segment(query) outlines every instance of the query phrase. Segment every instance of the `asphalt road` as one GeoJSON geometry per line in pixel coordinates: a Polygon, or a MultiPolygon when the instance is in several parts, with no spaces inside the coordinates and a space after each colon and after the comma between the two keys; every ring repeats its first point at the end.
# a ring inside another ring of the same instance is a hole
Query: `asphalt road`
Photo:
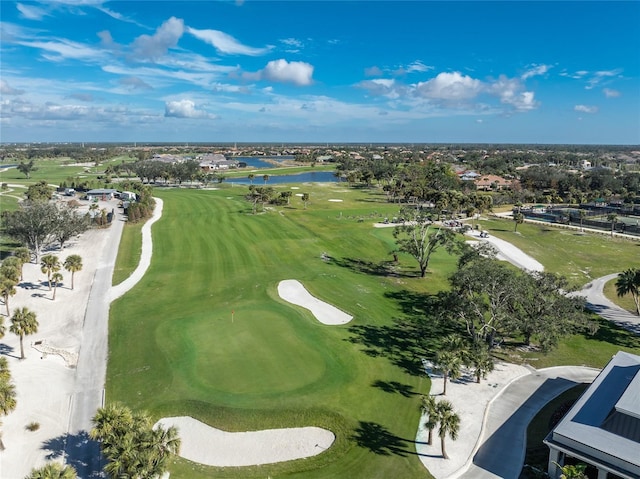
{"type": "Polygon", "coordinates": [[[92,478],[105,477],[102,472],[103,463],[98,443],[89,439],[88,434],[92,426],[91,420],[98,408],[103,406],[108,347],[109,292],[116,258],[124,224],[124,216],[116,209],[116,216],[109,229],[109,238],[94,276],[83,323],[81,344],[75,378],[74,392],[70,406],[70,420],[65,450],[67,462],[76,468],[79,478],[92,478]]]}

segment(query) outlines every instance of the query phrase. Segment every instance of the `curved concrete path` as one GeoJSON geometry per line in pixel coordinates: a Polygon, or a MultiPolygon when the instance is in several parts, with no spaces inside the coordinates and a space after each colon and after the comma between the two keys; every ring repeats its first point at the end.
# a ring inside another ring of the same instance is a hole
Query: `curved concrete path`
{"type": "Polygon", "coordinates": [[[588,308],[608,320],[613,322],[623,328],[636,334],[640,335],[640,316],[634,314],[621,308],[612,302],[604,295],[603,290],[605,284],[618,276],[618,272],[595,279],[583,287],[580,291],[576,291],[573,295],[582,296],[586,298],[588,308]]]}
{"type": "Polygon", "coordinates": [[[537,370],[515,380],[497,396],[492,401],[484,414],[483,423],[483,431],[480,437],[479,444],[472,456],[462,468],[447,478],[483,479],[508,478],[518,479],[523,465],[526,446],[526,431],[529,423],[543,406],[563,392],[580,383],[591,383],[601,370],[592,368],[568,366],[563,366],[537,370]]]}

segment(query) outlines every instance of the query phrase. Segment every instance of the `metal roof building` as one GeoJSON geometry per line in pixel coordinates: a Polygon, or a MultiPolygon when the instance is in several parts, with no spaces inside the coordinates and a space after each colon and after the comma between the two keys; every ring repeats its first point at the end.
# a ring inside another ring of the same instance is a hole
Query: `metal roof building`
{"type": "Polygon", "coordinates": [[[544,441],[550,449],[548,472],[551,478],[559,478],[560,470],[556,464],[563,465],[566,458],[571,457],[596,468],[598,472],[598,479],[611,479],[615,478],[636,479],[640,478],[640,356],[624,352],[618,352],[559,423],[549,434],[544,441]]]}

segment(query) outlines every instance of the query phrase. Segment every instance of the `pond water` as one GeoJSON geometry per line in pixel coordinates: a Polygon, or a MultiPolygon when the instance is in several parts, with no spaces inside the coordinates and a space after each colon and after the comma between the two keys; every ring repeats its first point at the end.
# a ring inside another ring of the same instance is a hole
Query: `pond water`
{"type": "MultiPolygon", "coordinates": [[[[320,182],[324,183],[329,182],[339,182],[340,178],[336,177],[333,172],[327,171],[321,171],[317,172],[307,172],[298,174],[278,175],[269,175],[269,179],[266,183],[267,186],[275,184],[314,182],[320,182]]],[[[240,177],[238,178],[231,178],[225,179],[225,183],[247,184],[247,185],[251,184],[250,180],[246,177],[240,177]]],[[[264,182],[261,174],[255,174],[255,178],[253,180],[253,184],[257,186],[264,186],[266,182],[264,182]]]]}
{"type": "Polygon", "coordinates": [[[282,155],[284,156],[266,157],[231,157],[231,159],[246,163],[247,167],[256,168],[273,168],[274,165],[268,162],[267,160],[280,162],[287,160],[293,160],[295,156],[291,155],[282,155]]]}

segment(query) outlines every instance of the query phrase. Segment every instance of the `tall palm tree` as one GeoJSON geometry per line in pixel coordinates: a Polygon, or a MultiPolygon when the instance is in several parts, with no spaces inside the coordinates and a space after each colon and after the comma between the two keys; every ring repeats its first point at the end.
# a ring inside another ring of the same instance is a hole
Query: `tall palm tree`
{"type": "Polygon", "coordinates": [[[64,262],[64,268],[72,273],[72,291],[74,288],[74,276],[75,272],[81,271],[83,266],[82,261],[82,256],[75,254],[67,257],[64,262]]]}
{"type": "Polygon", "coordinates": [[[429,395],[427,396],[421,396],[421,409],[423,413],[427,416],[427,418],[424,424],[428,431],[428,439],[427,444],[431,445],[433,441],[433,429],[437,428],[438,422],[436,411],[436,402],[434,396],[429,395]]]}
{"type": "Polygon", "coordinates": [[[447,383],[449,379],[455,379],[459,377],[461,373],[462,361],[461,357],[455,352],[445,350],[437,353],[435,362],[436,364],[436,369],[442,373],[444,382],[443,391],[443,395],[446,395],[447,383]]]}
{"type": "Polygon", "coordinates": [[[514,232],[517,232],[517,227],[518,225],[523,223],[524,221],[524,216],[522,213],[518,212],[519,213],[514,213],[513,217],[514,223],[514,232]]]}
{"type": "Polygon", "coordinates": [[[25,335],[29,335],[37,332],[38,328],[38,324],[35,313],[30,311],[25,306],[16,310],[15,311],[11,319],[12,323],[10,327],[11,332],[19,336],[20,340],[21,359],[25,359],[23,343],[23,339],[25,335]]]}
{"type": "Polygon", "coordinates": [[[263,179],[265,186],[266,184],[269,179],[269,175],[268,174],[264,174],[266,175],[263,175],[263,179]]]}
{"type": "Polygon", "coordinates": [[[30,250],[26,247],[19,247],[21,248],[17,248],[14,252],[15,256],[19,258],[21,262],[20,274],[21,274],[20,280],[23,280],[23,265],[30,262],[31,260],[31,254],[30,250]]]}
{"type": "Polygon", "coordinates": [[[252,173],[248,175],[248,178],[250,181],[251,186],[253,183],[253,179],[254,181],[255,175],[252,173]]]}
{"type": "Polygon", "coordinates": [[[25,479],[76,479],[77,475],[76,470],[71,466],[61,464],[57,462],[51,462],[40,468],[36,469],[34,468],[31,472],[25,479]]]}
{"type": "Polygon", "coordinates": [[[15,295],[17,291],[15,287],[16,286],[16,282],[8,278],[0,276],[0,296],[5,304],[6,310],[6,315],[8,316],[10,315],[9,306],[9,297],[15,295]]]}
{"type": "Polygon", "coordinates": [[[304,209],[308,208],[307,207],[307,204],[309,200],[309,194],[307,193],[303,193],[301,198],[304,204],[304,209]]]}
{"type": "Polygon", "coordinates": [[[624,296],[630,293],[636,306],[636,311],[639,316],[640,314],[640,268],[632,268],[622,272],[618,277],[615,284],[618,297],[624,296]]]}
{"type": "Polygon", "coordinates": [[[63,281],[63,279],[64,279],[62,274],[58,272],[57,272],[53,274],[51,279],[53,283],[53,298],[51,299],[55,300],[57,288],[59,283],[63,281]]]}
{"type": "Polygon", "coordinates": [[[16,256],[10,256],[2,261],[1,271],[3,276],[13,279],[17,282],[19,282],[21,277],[21,273],[22,263],[20,259],[16,256]]]}
{"type": "Polygon", "coordinates": [[[579,214],[581,233],[583,230],[583,221],[587,216],[587,211],[583,209],[581,209],[579,210],[579,214]]]}
{"type": "Polygon", "coordinates": [[[460,429],[460,417],[454,412],[453,405],[448,401],[444,400],[438,402],[436,406],[436,414],[438,419],[439,429],[438,434],[440,438],[442,455],[444,459],[450,459],[446,452],[445,445],[445,441],[447,434],[452,440],[456,440],[460,429]]]}
{"type": "Polygon", "coordinates": [[[614,228],[615,230],[615,225],[618,221],[618,215],[614,213],[611,213],[607,215],[607,219],[611,224],[611,235],[613,238],[614,228]]]}
{"type": "Polygon", "coordinates": [[[58,257],[54,255],[49,255],[42,256],[41,261],[41,271],[47,275],[49,290],[51,290],[51,277],[53,273],[57,272],[61,269],[61,265],[58,257]]]}
{"type": "Polygon", "coordinates": [[[488,373],[494,370],[494,362],[489,352],[487,347],[483,345],[474,348],[470,355],[470,360],[471,364],[474,368],[474,374],[476,378],[476,382],[480,383],[482,378],[486,378],[488,373]]]}

